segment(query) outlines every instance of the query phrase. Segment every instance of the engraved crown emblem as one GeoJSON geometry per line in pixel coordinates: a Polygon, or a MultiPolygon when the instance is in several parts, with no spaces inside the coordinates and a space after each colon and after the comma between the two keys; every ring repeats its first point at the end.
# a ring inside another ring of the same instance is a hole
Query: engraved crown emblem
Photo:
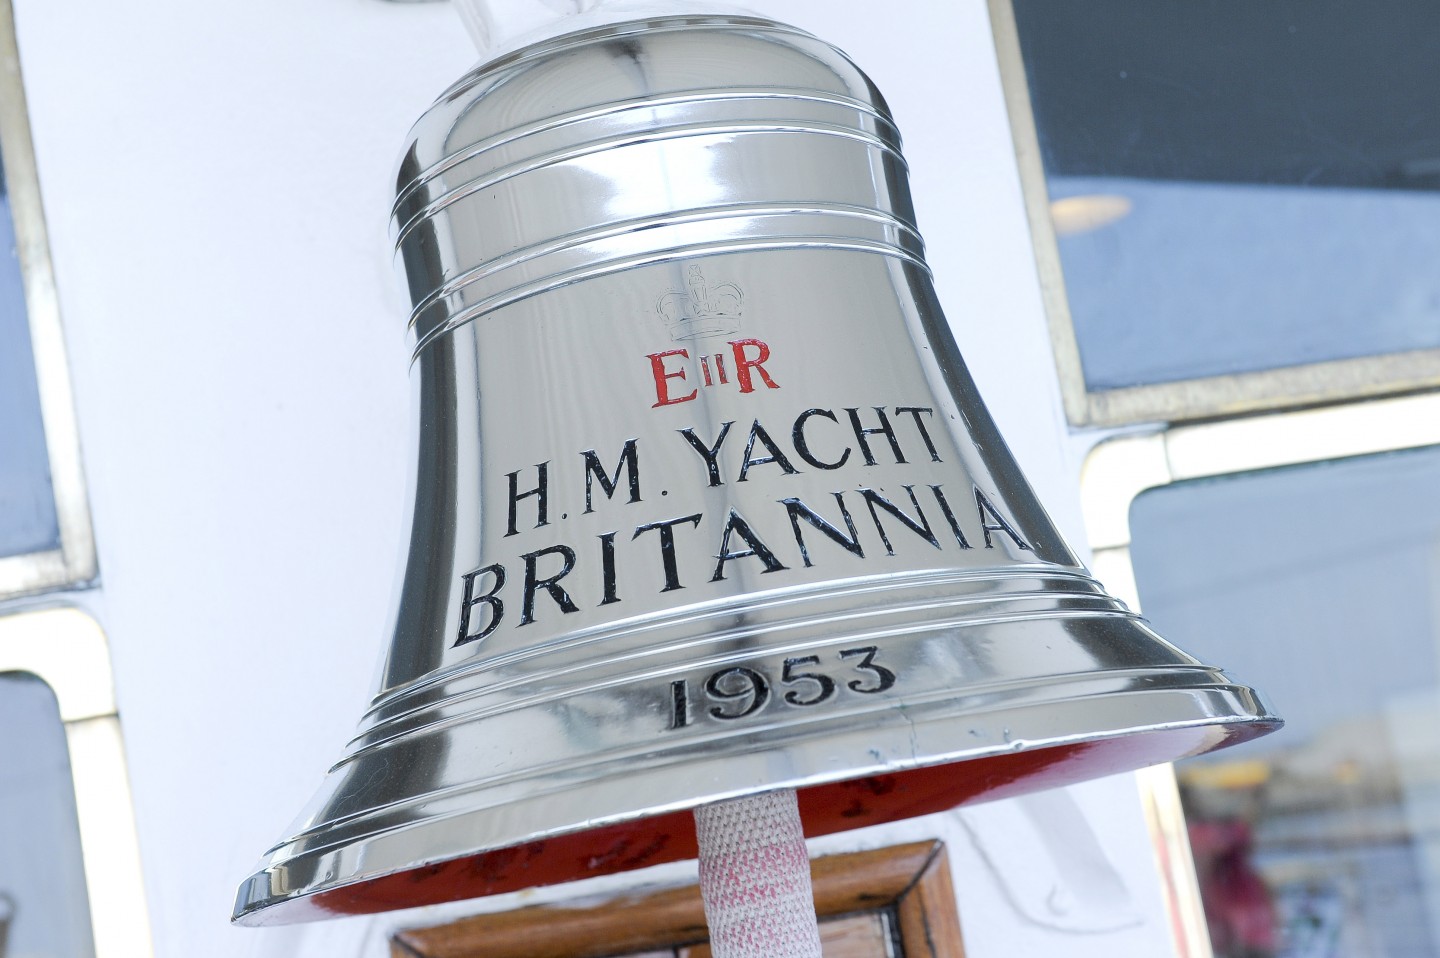
{"type": "Polygon", "coordinates": [[[657,300],[656,310],[669,328],[672,340],[685,340],[732,333],[739,329],[744,300],[742,289],[731,283],[707,284],[699,265],[692,265],[687,268],[686,290],[669,290],[657,300]]]}

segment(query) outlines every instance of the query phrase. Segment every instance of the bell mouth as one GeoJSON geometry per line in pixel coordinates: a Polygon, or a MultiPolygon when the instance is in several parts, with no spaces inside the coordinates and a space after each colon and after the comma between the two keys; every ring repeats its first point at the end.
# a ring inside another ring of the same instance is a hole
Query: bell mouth
{"type": "MultiPolygon", "coordinates": [[[[278,853],[239,889],[233,921],[248,926],[284,924],[439,904],[602,876],[692,858],[697,854],[692,809],[698,805],[783,788],[796,788],[806,838],[942,812],[965,805],[1007,798],[1180,759],[1262,736],[1284,725],[1250,689],[1225,683],[1218,671],[1216,684],[1106,696],[1111,702],[1050,703],[1039,717],[1012,711],[1005,716],[1019,735],[1028,727],[1073,724],[1072,711],[1128,713],[1132,728],[1070,738],[1055,744],[1017,737],[1010,743],[938,758],[904,769],[889,761],[872,774],[823,780],[775,776],[775,756],[760,752],[732,758],[713,772],[701,766],[691,775],[626,774],[590,787],[592,818],[575,824],[574,793],[538,795],[517,807],[470,811],[429,819],[353,842],[278,853]],[[462,835],[491,833],[522,821],[527,837],[389,870],[376,866],[393,846],[415,863],[417,848],[463,847],[462,835]],[[1171,720],[1136,732],[1153,712],[1167,714],[1171,720]],[[662,795],[679,779],[685,799],[662,795]]],[[[953,731],[963,716],[935,723],[915,723],[911,730],[919,743],[939,725],[953,731]]],[[[854,739],[875,742],[870,754],[883,756],[887,737],[872,730],[858,732],[854,739]]],[[[846,743],[832,738],[836,764],[844,764],[846,743]]]]}

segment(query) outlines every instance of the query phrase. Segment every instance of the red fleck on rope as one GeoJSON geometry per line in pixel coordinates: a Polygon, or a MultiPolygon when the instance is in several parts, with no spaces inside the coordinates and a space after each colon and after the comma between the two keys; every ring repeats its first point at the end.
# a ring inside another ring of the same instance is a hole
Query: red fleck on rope
{"type": "Polygon", "coordinates": [[[700,885],[715,958],[820,958],[821,954],[807,851],[794,790],[783,790],[696,808],[694,812],[698,837],[700,885]]]}

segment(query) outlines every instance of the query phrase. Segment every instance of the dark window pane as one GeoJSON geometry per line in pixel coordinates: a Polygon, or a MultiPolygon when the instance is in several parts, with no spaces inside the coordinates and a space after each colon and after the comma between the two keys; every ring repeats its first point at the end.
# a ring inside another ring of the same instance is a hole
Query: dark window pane
{"type": "Polygon", "coordinates": [[[1196,0],[1186,3],[1015,0],[1014,4],[1077,339],[1089,389],[1109,389],[1440,346],[1440,158],[1440,5],[1424,0],[1196,0]]]}
{"type": "Polygon", "coordinates": [[[1280,734],[1179,766],[1196,858],[1218,955],[1241,955],[1246,943],[1283,955],[1440,956],[1440,587],[1440,449],[1429,449],[1172,485],[1142,494],[1131,509],[1132,555],[1143,612],[1175,644],[1267,693],[1288,725],[1280,734]]]}
{"type": "Polygon", "coordinates": [[[94,958],[88,905],[66,737],[53,693],[45,683],[29,674],[0,674],[0,897],[0,912],[8,911],[8,954],[17,958],[94,958]]]}

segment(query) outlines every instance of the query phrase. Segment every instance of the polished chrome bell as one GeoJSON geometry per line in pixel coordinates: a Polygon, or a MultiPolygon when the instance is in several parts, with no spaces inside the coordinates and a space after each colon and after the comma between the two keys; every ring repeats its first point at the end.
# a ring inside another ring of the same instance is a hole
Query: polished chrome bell
{"type": "Polygon", "coordinates": [[[695,855],[691,807],[777,788],[797,788],[808,835],[824,834],[1166,761],[1255,736],[1280,724],[1256,695],[1165,643],[1085,572],[1036,501],[977,396],[930,287],[895,128],[879,95],[850,60],[813,36],[769,21],[732,17],[672,17],[596,28],[536,44],[482,66],[448,90],[417,124],[401,164],[393,226],[411,292],[418,430],[413,525],[394,633],[372,708],[311,809],[239,891],[236,918],[254,924],[424,904],[603,874],[695,855]]]}

